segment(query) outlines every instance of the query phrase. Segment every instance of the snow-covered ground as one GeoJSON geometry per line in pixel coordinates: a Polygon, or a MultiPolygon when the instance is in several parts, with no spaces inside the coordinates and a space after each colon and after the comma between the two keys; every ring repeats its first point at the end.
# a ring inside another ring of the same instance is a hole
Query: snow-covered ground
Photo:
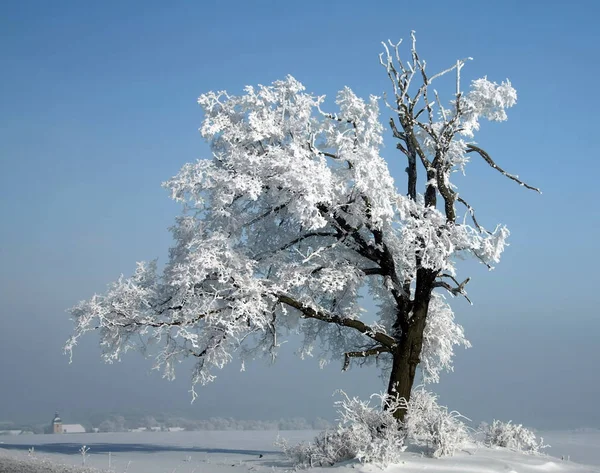
{"type": "MultiPolygon", "coordinates": [[[[85,466],[108,471],[110,461],[111,470],[117,473],[202,473],[279,472],[290,471],[292,467],[273,444],[279,433],[270,431],[233,431],[223,432],[207,431],[203,432],[174,432],[166,433],[146,432],[90,434],[7,436],[0,438],[0,471],[26,471],[24,467],[17,469],[9,464],[5,457],[26,459],[35,465],[45,460],[56,464],[82,465],[82,457],[79,451],[83,444],[90,448],[85,466]],[[33,455],[29,453],[30,446],[35,448],[33,455]]],[[[388,468],[389,473],[435,472],[442,473],[530,473],[553,472],[576,473],[600,473],[600,431],[544,432],[543,436],[552,446],[549,453],[558,457],[570,455],[571,461],[549,456],[528,456],[506,450],[471,447],[453,457],[440,459],[424,458],[417,454],[407,453],[403,464],[388,468]]],[[[376,467],[351,463],[331,468],[318,468],[311,471],[315,473],[326,471],[340,473],[378,471],[376,467]]],[[[285,431],[280,434],[290,441],[311,440],[315,433],[310,431],[285,431]]],[[[32,467],[29,471],[51,471],[47,469],[36,470],[32,467]]],[[[54,469],[53,471],[73,471],[70,469],[54,469]]]]}
{"type": "Polygon", "coordinates": [[[560,458],[562,456],[576,462],[586,464],[600,466],[600,429],[580,429],[582,430],[560,431],[546,431],[539,434],[543,437],[545,443],[551,446],[545,451],[550,455],[560,458]]]}

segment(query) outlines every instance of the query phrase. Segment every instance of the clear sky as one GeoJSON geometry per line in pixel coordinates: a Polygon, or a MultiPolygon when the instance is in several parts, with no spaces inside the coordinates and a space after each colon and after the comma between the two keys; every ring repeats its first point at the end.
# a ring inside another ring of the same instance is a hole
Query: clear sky
{"type": "MultiPolygon", "coordinates": [[[[331,416],[332,392],[338,387],[363,397],[383,387],[374,371],[354,369],[342,376],[336,364],[319,371],[316,361],[296,361],[288,350],[278,365],[267,369],[259,362],[242,375],[232,365],[190,406],[188,371],[181,370],[175,383],[164,382],[137,353],[117,365],[103,366],[94,336],[85,338],[70,366],[61,349],[72,328],[65,309],[99,291],[122,273],[130,274],[136,261],[165,257],[171,240],[167,230],[179,210],[159,184],[176,173],[182,164],[209,155],[197,131],[202,117],[195,98],[210,89],[225,89],[238,94],[246,84],[266,84],[291,73],[313,92],[330,96],[347,84],[360,95],[382,94],[389,84],[377,59],[381,40],[405,38],[416,29],[421,53],[433,71],[468,55],[476,59],[463,71],[465,80],[486,75],[497,82],[509,77],[520,96],[506,123],[485,125],[476,140],[505,168],[544,190],[541,196],[523,189],[476,161],[461,181],[461,194],[470,200],[484,224],[506,223],[513,233],[503,261],[493,273],[467,265],[472,308],[458,300],[454,307],[474,347],[458,354],[455,371],[435,387],[444,403],[477,420],[510,419],[541,427],[600,426],[599,396],[600,326],[595,292],[599,291],[598,126],[600,59],[599,3],[592,1],[461,1],[397,2],[332,1],[61,2],[5,1],[0,6],[0,420],[49,419],[57,408],[67,417],[88,408],[96,411],[139,407],[151,410],[183,409],[195,417],[225,416],[259,418],[331,416]]],[[[385,152],[400,186],[405,184],[401,159],[390,145],[385,152]]]]}

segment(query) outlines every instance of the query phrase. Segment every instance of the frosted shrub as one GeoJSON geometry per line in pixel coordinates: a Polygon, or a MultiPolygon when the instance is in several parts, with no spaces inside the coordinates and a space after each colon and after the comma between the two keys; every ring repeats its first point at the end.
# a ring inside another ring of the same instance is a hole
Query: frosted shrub
{"type": "Polygon", "coordinates": [[[364,463],[374,463],[383,466],[401,461],[401,454],[406,448],[404,443],[410,443],[427,448],[428,454],[435,458],[452,455],[470,439],[468,428],[461,420],[462,416],[454,411],[448,412],[447,408],[439,405],[435,395],[420,388],[412,393],[404,423],[401,423],[392,416],[397,409],[406,406],[404,400],[397,402],[392,400],[384,394],[372,395],[380,399],[380,406],[372,407],[368,401],[362,401],[355,397],[351,399],[342,391],[343,400],[337,402],[339,418],[339,425],[334,429],[322,432],[311,442],[290,446],[283,440],[278,443],[285,453],[296,465],[301,467],[328,466],[341,462],[356,459],[364,463]]]}
{"type": "Polygon", "coordinates": [[[484,435],[484,442],[486,446],[498,446],[513,449],[525,453],[538,454],[543,449],[550,445],[544,445],[543,438],[537,439],[535,434],[530,430],[524,427],[520,424],[512,424],[512,421],[504,422],[495,419],[491,425],[484,425],[481,429],[484,435]]]}
{"type": "Polygon", "coordinates": [[[448,412],[447,408],[438,404],[436,395],[419,388],[412,393],[404,425],[408,441],[417,445],[426,447],[430,455],[434,457],[451,456],[470,438],[467,426],[461,420],[462,416],[456,411],[448,412]]]}
{"type": "Polygon", "coordinates": [[[367,444],[370,440],[368,437],[362,437],[349,429],[339,427],[334,430],[329,430],[321,432],[312,442],[302,442],[296,445],[290,446],[284,438],[275,444],[280,447],[288,458],[298,467],[329,466],[345,461],[356,458],[355,445],[361,443],[367,444]]]}
{"type": "Polygon", "coordinates": [[[364,463],[374,463],[383,466],[400,461],[400,455],[404,450],[405,431],[401,428],[401,424],[393,417],[393,413],[400,405],[392,403],[387,410],[383,410],[383,405],[386,401],[386,395],[373,395],[381,400],[381,405],[373,408],[368,401],[362,401],[355,397],[350,399],[345,393],[341,392],[343,399],[336,403],[340,417],[338,426],[334,429],[321,432],[312,442],[291,446],[284,441],[280,441],[278,445],[282,448],[285,454],[298,466],[304,467],[321,466],[328,466],[348,460],[357,459],[364,463]]]}

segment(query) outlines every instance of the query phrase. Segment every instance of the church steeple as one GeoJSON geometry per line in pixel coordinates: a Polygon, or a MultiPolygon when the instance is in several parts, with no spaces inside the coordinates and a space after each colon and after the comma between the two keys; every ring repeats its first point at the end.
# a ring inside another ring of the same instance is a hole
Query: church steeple
{"type": "Polygon", "coordinates": [[[57,411],[53,420],[53,430],[52,428],[53,433],[63,433],[62,422],[61,417],[60,419],[59,415],[57,411]]]}

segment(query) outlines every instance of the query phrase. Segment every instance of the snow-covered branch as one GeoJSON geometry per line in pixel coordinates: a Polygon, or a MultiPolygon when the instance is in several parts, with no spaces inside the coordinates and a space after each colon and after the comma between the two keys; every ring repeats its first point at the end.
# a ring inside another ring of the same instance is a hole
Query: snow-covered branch
{"type": "Polygon", "coordinates": [[[343,366],[342,371],[346,371],[349,367],[351,358],[365,358],[371,356],[377,356],[383,353],[389,353],[391,352],[389,347],[380,346],[380,347],[371,348],[366,350],[357,351],[353,351],[344,353],[344,362],[343,366]]]}
{"type": "Polygon", "coordinates": [[[339,316],[318,311],[311,307],[301,303],[286,295],[279,295],[278,298],[281,302],[294,308],[301,312],[303,317],[315,319],[328,323],[332,323],[344,327],[350,327],[362,333],[385,346],[387,349],[394,348],[396,344],[394,338],[382,332],[380,332],[357,319],[339,317],[339,316]]]}

